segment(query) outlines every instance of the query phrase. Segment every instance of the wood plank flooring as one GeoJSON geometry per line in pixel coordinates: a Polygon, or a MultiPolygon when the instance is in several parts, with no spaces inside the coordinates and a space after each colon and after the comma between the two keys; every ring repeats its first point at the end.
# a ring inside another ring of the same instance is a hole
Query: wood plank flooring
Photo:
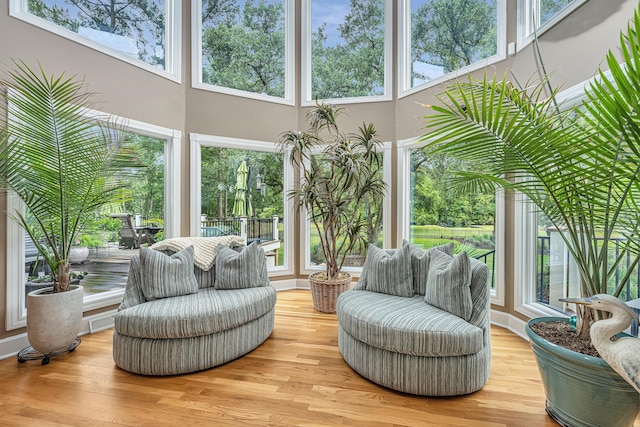
{"type": "Polygon", "coordinates": [[[5,426],[360,426],[364,427],[417,426],[557,426],[544,412],[544,394],[534,358],[527,342],[502,328],[492,327],[493,359],[489,383],[480,391],[467,396],[448,398],[417,397],[388,390],[363,379],[344,363],[337,346],[337,322],[335,316],[313,310],[310,292],[303,290],[279,291],[274,332],[266,342],[248,355],[219,367],[193,374],[169,377],[147,377],[131,374],[116,367],[111,356],[112,330],[84,336],[81,346],[74,352],[54,358],[44,367],[34,360],[19,365],[14,357],[0,362],[0,425],[5,426]]]}

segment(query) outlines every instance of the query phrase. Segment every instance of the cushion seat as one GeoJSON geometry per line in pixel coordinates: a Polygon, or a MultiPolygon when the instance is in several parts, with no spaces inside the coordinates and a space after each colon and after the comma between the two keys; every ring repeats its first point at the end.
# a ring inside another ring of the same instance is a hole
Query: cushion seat
{"type": "Polygon", "coordinates": [[[489,314],[490,300],[490,288],[488,284],[488,266],[464,253],[453,255],[453,243],[425,250],[410,246],[406,241],[401,249],[375,249],[367,255],[360,280],[353,289],[339,295],[336,305],[338,324],[338,345],[345,362],[363,377],[383,386],[402,392],[425,396],[453,396],[473,393],[486,385],[490,371],[491,355],[489,314]],[[398,286],[407,269],[411,271],[413,289],[409,289],[405,280],[398,286]],[[406,257],[408,248],[412,257],[406,257]]]}
{"type": "Polygon", "coordinates": [[[210,287],[201,289],[195,294],[186,295],[149,301],[120,311],[115,315],[115,329],[121,334],[126,336],[156,339],[196,337],[220,332],[234,328],[263,316],[272,310],[276,300],[276,291],[271,287],[259,287],[230,290],[217,290],[210,287]]]}
{"type": "Polygon", "coordinates": [[[420,356],[457,356],[478,353],[484,346],[484,335],[482,329],[450,313],[425,303],[421,295],[410,298],[381,294],[362,290],[344,293],[338,301],[337,314],[340,325],[344,330],[356,339],[371,346],[398,353],[420,356]]]}
{"type": "Polygon", "coordinates": [[[273,332],[275,317],[276,290],[270,285],[264,251],[254,243],[248,246],[231,245],[235,236],[217,237],[183,237],[164,240],[150,249],[141,248],[141,253],[131,258],[124,296],[116,314],[113,338],[113,357],[117,366],[127,371],[144,375],[178,375],[211,368],[245,355],[263,343],[273,332]],[[209,267],[204,271],[200,265],[209,267]]]}

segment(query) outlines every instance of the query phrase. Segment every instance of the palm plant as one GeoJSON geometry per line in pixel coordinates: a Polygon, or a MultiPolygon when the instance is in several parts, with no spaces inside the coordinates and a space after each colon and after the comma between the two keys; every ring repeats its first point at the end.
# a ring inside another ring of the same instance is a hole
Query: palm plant
{"type": "Polygon", "coordinates": [[[132,171],[135,163],[125,141],[120,140],[119,126],[105,117],[86,115],[93,99],[84,82],[64,75],[49,77],[41,67],[33,71],[25,62],[14,61],[15,68],[7,72],[0,82],[3,110],[0,125],[0,187],[16,194],[23,202],[28,214],[20,212],[9,213],[27,232],[37,247],[40,254],[51,269],[54,280],[54,292],[64,292],[70,289],[69,253],[85,224],[100,207],[117,200],[117,191],[120,187],[117,180],[132,171]]]}
{"type": "MultiPolygon", "coordinates": [[[[563,111],[557,106],[555,89],[546,97],[547,78],[531,87],[519,88],[505,77],[461,82],[450,85],[438,98],[441,104],[428,107],[433,111],[425,117],[428,131],[424,138],[431,153],[441,153],[474,163],[480,172],[461,172],[456,174],[454,186],[467,191],[501,188],[522,193],[543,213],[560,233],[578,268],[582,297],[608,292],[608,283],[628,251],[631,255],[630,266],[613,294],[618,296],[640,257],[640,240],[638,234],[640,219],[640,122],[638,114],[640,109],[640,36],[636,30],[640,27],[640,16],[637,10],[628,28],[621,36],[622,66],[611,51],[605,58],[611,74],[599,71],[598,76],[588,85],[585,98],[581,104],[563,111]],[[611,257],[612,238],[618,236],[626,238],[619,256],[611,257]]],[[[600,314],[585,310],[579,325],[580,334],[587,336],[593,317],[600,314]]]]}
{"type": "Polygon", "coordinates": [[[310,128],[307,132],[295,131],[284,132],[279,139],[280,150],[291,149],[289,159],[292,165],[301,170],[300,185],[289,193],[289,197],[297,200],[297,211],[304,209],[320,237],[320,246],[326,261],[325,266],[326,279],[331,281],[337,278],[346,258],[357,244],[366,243],[367,217],[364,205],[382,201],[386,188],[381,172],[381,157],[378,152],[380,144],[376,137],[376,131],[372,123],[361,125],[358,133],[346,134],[339,130],[337,119],[345,110],[326,104],[319,104],[307,112],[306,117],[310,124],[310,128]]]}

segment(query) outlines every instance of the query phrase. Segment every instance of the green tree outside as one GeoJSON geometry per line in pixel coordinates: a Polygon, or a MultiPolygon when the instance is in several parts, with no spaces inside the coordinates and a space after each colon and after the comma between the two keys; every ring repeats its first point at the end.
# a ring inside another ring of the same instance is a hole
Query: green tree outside
{"type": "Polygon", "coordinates": [[[43,0],[28,0],[28,9],[30,13],[41,18],[72,31],[78,33],[81,27],[87,28],[126,37],[135,43],[138,53],[137,58],[160,68],[165,68],[165,29],[164,0],[143,0],[139,1],[123,0],[65,0],[66,8],[43,0]]]}

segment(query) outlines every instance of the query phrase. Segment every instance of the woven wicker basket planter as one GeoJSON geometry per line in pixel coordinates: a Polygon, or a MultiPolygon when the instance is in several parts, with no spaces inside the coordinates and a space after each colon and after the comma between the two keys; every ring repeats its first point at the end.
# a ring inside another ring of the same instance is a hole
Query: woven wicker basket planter
{"type": "Polygon", "coordinates": [[[330,281],[323,278],[326,276],[325,272],[317,272],[310,275],[309,279],[312,295],[313,303],[316,310],[327,313],[336,313],[336,300],[341,293],[349,289],[352,279],[350,273],[340,272],[337,280],[330,281]]]}

